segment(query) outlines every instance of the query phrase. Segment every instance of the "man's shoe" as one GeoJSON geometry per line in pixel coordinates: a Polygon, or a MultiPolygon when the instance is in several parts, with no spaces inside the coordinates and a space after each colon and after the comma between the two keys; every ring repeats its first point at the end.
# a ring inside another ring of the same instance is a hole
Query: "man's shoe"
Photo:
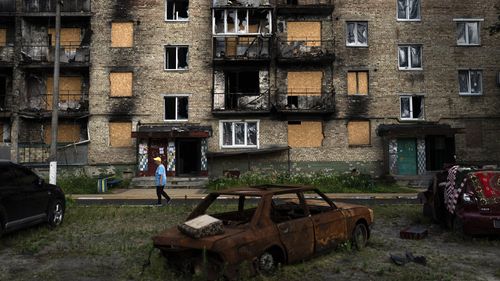
{"type": "Polygon", "coordinates": [[[171,203],[172,199],[170,198],[169,198],[166,203],[167,205],[171,203]]]}

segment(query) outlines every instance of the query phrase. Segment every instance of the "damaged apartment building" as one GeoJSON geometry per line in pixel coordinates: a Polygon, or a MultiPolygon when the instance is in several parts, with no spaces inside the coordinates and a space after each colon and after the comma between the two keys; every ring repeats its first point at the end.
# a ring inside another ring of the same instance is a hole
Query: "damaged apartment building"
{"type": "MultiPolygon", "coordinates": [[[[314,171],[348,172],[354,169],[377,176],[383,175],[408,176],[429,174],[452,161],[498,165],[500,157],[500,116],[497,109],[500,105],[500,34],[489,34],[488,28],[498,20],[492,1],[480,0],[473,6],[456,2],[445,5],[425,0],[393,0],[372,2],[325,0],[101,0],[66,0],[62,8],[60,100],[59,106],[58,162],[61,167],[80,167],[93,174],[103,168],[135,177],[152,176],[155,169],[153,157],[162,157],[170,177],[204,177],[251,171],[307,172],[314,171]]],[[[1,157],[30,165],[46,165],[50,141],[50,113],[52,109],[55,9],[55,0],[0,0],[0,99],[1,157]]]]}

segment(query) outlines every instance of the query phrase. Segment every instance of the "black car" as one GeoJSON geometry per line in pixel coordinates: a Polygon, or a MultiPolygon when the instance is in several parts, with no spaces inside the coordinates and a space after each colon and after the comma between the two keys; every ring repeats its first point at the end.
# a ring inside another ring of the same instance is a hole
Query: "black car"
{"type": "Polygon", "coordinates": [[[20,165],[7,161],[0,160],[0,234],[17,229],[36,224],[46,222],[52,227],[60,225],[63,220],[65,209],[65,197],[61,188],[47,183],[37,175],[29,169],[20,165]]]}

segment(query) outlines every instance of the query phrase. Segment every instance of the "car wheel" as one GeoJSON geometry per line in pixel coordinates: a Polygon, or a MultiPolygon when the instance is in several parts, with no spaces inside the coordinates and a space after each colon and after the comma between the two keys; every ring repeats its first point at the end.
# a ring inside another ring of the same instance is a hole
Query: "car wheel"
{"type": "Polygon", "coordinates": [[[56,227],[62,224],[64,216],[64,207],[63,203],[59,200],[57,200],[51,204],[51,207],[49,207],[48,216],[48,223],[50,227],[56,227]]]}
{"type": "Polygon", "coordinates": [[[367,229],[364,223],[358,223],[354,229],[352,235],[352,243],[354,247],[358,250],[362,250],[366,245],[368,236],[367,229]]]}
{"type": "Polygon", "coordinates": [[[275,255],[268,251],[267,251],[260,255],[260,256],[257,261],[257,267],[260,272],[267,274],[271,273],[275,271],[277,267],[277,259],[275,255]]]}

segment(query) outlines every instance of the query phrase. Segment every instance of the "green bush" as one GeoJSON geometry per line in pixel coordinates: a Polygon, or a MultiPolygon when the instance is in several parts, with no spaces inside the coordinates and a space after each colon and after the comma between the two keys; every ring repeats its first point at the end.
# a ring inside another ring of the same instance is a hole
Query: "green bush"
{"type": "MultiPolygon", "coordinates": [[[[57,185],[62,188],[65,194],[93,194],[97,193],[97,177],[79,176],[66,176],[58,178],[57,185]]],[[[127,188],[131,180],[123,180],[117,185],[112,188],[127,188]]]]}

